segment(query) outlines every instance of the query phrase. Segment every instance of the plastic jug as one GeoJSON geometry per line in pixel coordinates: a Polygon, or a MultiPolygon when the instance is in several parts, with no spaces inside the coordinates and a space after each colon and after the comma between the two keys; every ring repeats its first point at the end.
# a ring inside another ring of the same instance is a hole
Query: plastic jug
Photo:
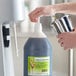
{"type": "Polygon", "coordinates": [[[52,47],[47,37],[42,31],[42,27],[41,23],[38,22],[37,24],[36,22],[35,29],[34,33],[32,33],[30,38],[29,38],[25,44],[24,49],[24,76],[52,76],[52,47]]]}

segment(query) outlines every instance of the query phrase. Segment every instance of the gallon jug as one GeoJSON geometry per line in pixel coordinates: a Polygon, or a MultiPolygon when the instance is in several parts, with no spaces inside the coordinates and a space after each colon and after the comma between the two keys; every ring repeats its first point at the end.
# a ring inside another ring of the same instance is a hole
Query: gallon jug
{"type": "Polygon", "coordinates": [[[42,27],[41,23],[36,23],[35,28],[34,34],[33,32],[31,35],[31,36],[27,41],[24,47],[24,76],[52,76],[52,49],[51,45],[46,36],[42,31],[42,27]]]}

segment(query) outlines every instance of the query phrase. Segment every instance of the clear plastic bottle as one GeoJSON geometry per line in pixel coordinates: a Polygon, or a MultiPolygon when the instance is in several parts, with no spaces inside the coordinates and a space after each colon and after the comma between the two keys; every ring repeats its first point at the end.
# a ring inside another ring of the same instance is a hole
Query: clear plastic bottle
{"type": "Polygon", "coordinates": [[[42,25],[40,23],[36,23],[35,28],[34,34],[33,32],[31,35],[31,36],[27,41],[24,47],[24,76],[52,76],[52,47],[49,41],[48,40],[47,36],[42,32],[42,25]]]}

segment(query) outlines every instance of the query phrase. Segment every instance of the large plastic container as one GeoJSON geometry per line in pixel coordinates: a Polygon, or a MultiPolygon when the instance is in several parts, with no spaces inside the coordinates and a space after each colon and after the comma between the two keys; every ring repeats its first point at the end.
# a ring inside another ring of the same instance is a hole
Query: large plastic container
{"type": "Polygon", "coordinates": [[[52,49],[51,45],[46,36],[42,31],[42,27],[40,23],[37,23],[35,26],[35,30],[33,34],[31,34],[31,36],[27,41],[24,47],[24,76],[52,76],[52,49]]]}

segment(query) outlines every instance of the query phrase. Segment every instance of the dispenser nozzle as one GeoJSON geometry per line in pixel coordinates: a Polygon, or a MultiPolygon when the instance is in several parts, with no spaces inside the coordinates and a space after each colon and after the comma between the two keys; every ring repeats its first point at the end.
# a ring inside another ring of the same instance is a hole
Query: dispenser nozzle
{"type": "Polygon", "coordinates": [[[41,16],[40,18],[39,16],[38,21],[35,25],[35,30],[33,31],[38,32],[42,32],[42,23],[41,25],[40,20],[41,16]]]}

